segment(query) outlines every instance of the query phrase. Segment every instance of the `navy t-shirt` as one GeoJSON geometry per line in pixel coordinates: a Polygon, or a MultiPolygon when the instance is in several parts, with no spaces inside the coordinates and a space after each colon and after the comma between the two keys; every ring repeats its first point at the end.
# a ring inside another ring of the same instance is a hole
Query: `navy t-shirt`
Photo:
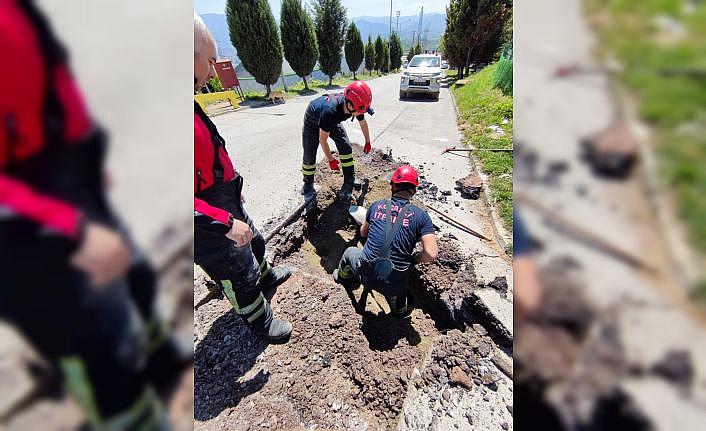
{"type": "MultiPolygon", "coordinates": [[[[337,94],[331,95],[325,94],[311,101],[305,113],[305,127],[321,129],[329,133],[340,123],[351,118],[352,115],[344,112],[345,99],[343,94],[337,94]]],[[[364,114],[355,117],[360,121],[364,120],[364,114]]]]}
{"type": "MultiPolygon", "coordinates": [[[[410,205],[406,211],[406,215],[399,232],[392,241],[390,258],[396,270],[405,271],[412,265],[412,256],[416,243],[421,240],[422,236],[435,233],[431,219],[428,214],[415,205],[410,205]]],[[[387,200],[383,199],[373,203],[367,211],[366,220],[370,226],[368,237],[363,251],[365,259],[369,261],[380,258],[379,254],[385,242],[386,228],[386,206],[387,200]]],[[[407,199],[393,197],[391,212],[393,225],[399,212],[403,206],[409,202],[407,199]]]]}

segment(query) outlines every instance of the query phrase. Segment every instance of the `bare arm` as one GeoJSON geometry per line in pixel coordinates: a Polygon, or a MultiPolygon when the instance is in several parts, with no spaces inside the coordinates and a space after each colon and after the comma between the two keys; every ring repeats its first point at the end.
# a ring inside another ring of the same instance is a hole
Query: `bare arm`
{"type": "Polygon", "coordinates": [[[361,226],[360,233],[361,233],[361,237],[366,238],[368,237],[369,229],[369,224],[366,219],[361,226]]]}
{"type": "Polygon", "coordinates": [[[319,142],[327,160],[332,160],[333,158],[328,144],[328,140],[330,133],[324,131],[324,130],[320,129],[319,134],[319,142]]]}
{"type": "Polygon", "coordinates": [[[515,256],[513,263],[514,291],[515,305],[515,314],[517,319],[521,320],[534,313],[540,308],[542,299],[542,289],[537,270],[534,260],[528,256],[524,255],[522,256],[515,256]]]}
{"type": "Polygon", "coordinates": [[[424,263],[432,261],[437,258],[438,252],[438,248],[437,239],[435,234],[429,234],[422,236],[421,240],[422,246],[422,252],[419,259],[419,263],[424,263]]]}
{"type": "Polygon", "coordinates": [[[369,130],[369,127],[366,120],[365,119],[358,122],[360,126],[365,139],[365,142],[371,142],[369,130]]]}

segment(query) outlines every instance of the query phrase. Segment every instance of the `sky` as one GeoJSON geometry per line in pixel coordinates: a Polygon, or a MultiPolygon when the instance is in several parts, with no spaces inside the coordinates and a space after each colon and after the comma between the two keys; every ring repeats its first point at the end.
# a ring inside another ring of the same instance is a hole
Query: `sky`
{"type": "MultiPolygon", "coordinates": [[[[343,5],[348,9],[348,17],[371,16],[377,17],[390,15],[390,4],[389,0],[342,0],[343,5]]],[[[392,0],[393,14],[398,10],[401,11],[401,16],[419,15],[420,8],[423,4],[425,13],[443,13],[449,0],[392,0]]],[[[225,5],[225,0],[195,0],[195,11],[200,14],[211,13],[224,13],[225,5]]],[[[280,13],[281,0],[268,0],[272,8],[273,13],[277,18],[280,13]]]]}

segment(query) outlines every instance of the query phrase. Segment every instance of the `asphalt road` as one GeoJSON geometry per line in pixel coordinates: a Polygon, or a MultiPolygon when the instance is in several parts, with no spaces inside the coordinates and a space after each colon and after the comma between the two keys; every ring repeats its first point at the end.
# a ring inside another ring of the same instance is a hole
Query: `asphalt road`
{"type": "MultiPolygon", "coordinates": [[[[469,174],[471,170],[468,158],[440,154],[446,146],[462,146],[457,124],[453,100],[448,88],[442,88],[439,102],[424,97],[399,100],[399,73],[369,81],[373,94],[373,106],[376,113],[368,120],[374,147],[391,151],[394,158],[424,169],[425,178],[443,191],[451,191],[447,204],[432,202],[436,208],[489,238],[493,238],[493,229],[484,201],[463,199],[454,188],[456,180],[469,174]]],[[[304,112],[308,104],[315,96],[291,98],[283,104],[242,110],[212,118],[227,143],[227,148],[239,171],[245,179],[246,209],[262,231],[268,231],[267,221],[283,219],[304,201],[299,192],[302,184],[301,169],[302,160],[301,133],[304,112]]],[[[449,233],[458,239],[467,255],[472,256],[477,279],[486,284],[501,275],[505,276],[512,292],[512,271],[504,252],[494,241],[484,241],[448,224],[434,213],[429,213],[440,234],[449,233]]],[[[486,289],[477,293],[507,329],[512,333],[512,300],[500,296],[492,289],[486,289]]],[[[351,142],[364,143],[362,132],[355,121],[345,123],[351,142]]],[[[322,160],[324,154],[319,150],[318,161],[322,160]]]]}
{"type": "MultiPolygon", "coordinates": [[[[309,102],[319,95],[292,98],[284,104],[247,109],[219,116],[213,119],[226,141],[230,154],[240,173],[244,176],[247,209],[255,221],[262,226],[267,220],[279,218],[295,209],[303,200],[299,193],[301,186],[301,131],[304,112],[309,102]]],[[[369,81],[373,94],[373,104],[376,114],[368,119],[374,148],[391,149],[395,158],[419,166],[425,163],[427,179],[437,185],[440,190],[454,190],[454,180],[468,174],[468,160],[461,157],[442,156],[441,152],[446,146],[461,145],[453,103],[448,89],[443,87],[439,102],[424,97],[399,100],[399,73],[369,81]]],[[[470,210],[450,205],[450,214],[466,220],[471,227],[485,230],[484,222],[476,217],[469,216],[470,210]]],[[[351,142],[364,143],[364,139],[357,122],[345,122],[351,142]]],[[[319,150],[319,161],[324,154],[319,150]]],[[[450,201],[461,198],[454,195],[450,201]]]]}

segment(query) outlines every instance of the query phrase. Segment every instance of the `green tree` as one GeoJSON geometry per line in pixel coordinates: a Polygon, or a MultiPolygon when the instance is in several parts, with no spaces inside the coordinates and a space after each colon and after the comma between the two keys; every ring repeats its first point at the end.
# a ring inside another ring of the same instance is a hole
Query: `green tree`
{"type": "Polygon", "coordinates": [[[390,70],[390,46],[389,41],[385,40],[383,40],[383,48],[382,61],[382,65],[381,70],[382,68],[383,73],[388,73],[390,70]]]}
{"type": "Polygon", "coordinates": [[[490,62],[498,55],[503,42],[503,36],[507,34],[507,21],[512,17],[512,0],[450,0],[447,10],[447,24],[445,32],[442,38],[446,56],[450,64],[458,69],[458,77],[463,78],[463,68],[474,62],[490,62]]]}
{"type": "Polygon", "coordinates": [[[418,42],[414,49],[415,56],[416,55],[420,55],[422,53],[422,49],[420,43],[418,42]]]}
{"type": "Polygon", "coordinates": [[[410,61],[411,61],[415,54],[415,50],[414,47],[410,47],[410,48],[407,54],[407,60],[410,61]]]}
{"type": "Polygon", "coordinates": [[[400,69],[402,62],[403,49],[401,40],[397,34],[398,33],[393,33],[391,37],[390,50],[390,58],[391,64],[390,66],[392,70],[396,70],[400,69]]]}
{"type": "Polygon", "coordinates": [[[371,73],[375,68],[375,48],[370,36],[365,48],[365,68],[371,73]]]}
{"type": "Polygon", "coordinates": [[[280,28],[284,52],[284,56],[296,74],[302,78],[306,89],[309,90],[306,77],[311,74],[316,64],[319,54],[318,45],[313,21],[305,11],[300,0],[283,0],[281,10],[280,28]]]}
{"type": "Polygon", "coordinates": [[[267,0],[226,0],[226,14],[230,38],[245,69],[255,78],[256,82],[265,85],[268,96],[271,91],[271,85],[277,82],[281,73],[283,58],[283,50],[275,20],[267,0]],[[257,31],[253,31],[256,27],[257,31]]]}
{"type": "Polygon", "coordinates": [[[385,53],[384,51],[385,45],[381,37],[378,35],[375,41],[375,70],[380,74],[384,63],[385,53]]]}
{"type": "Polygon", "coordinates": [[[319,48],[319,61],[321,69],[325,74],[329,76],[329,86],[332,85],[333,78],[338,71],[339,73],[341,66],[341,55],[345,37],[346,11],[340,0],[313,0],[313,9],[315,17],[315,24],[316,32],[319,48]]]}
{"type": "Polygon", "coordinates": [[[364,50],[365,48],[359,31],[354,22],[351,22],[346,34],[345,47],[345,56],[348,67],[353,72],[354,80],[357,79],[356,73],[364,59],[364,50]]]}

